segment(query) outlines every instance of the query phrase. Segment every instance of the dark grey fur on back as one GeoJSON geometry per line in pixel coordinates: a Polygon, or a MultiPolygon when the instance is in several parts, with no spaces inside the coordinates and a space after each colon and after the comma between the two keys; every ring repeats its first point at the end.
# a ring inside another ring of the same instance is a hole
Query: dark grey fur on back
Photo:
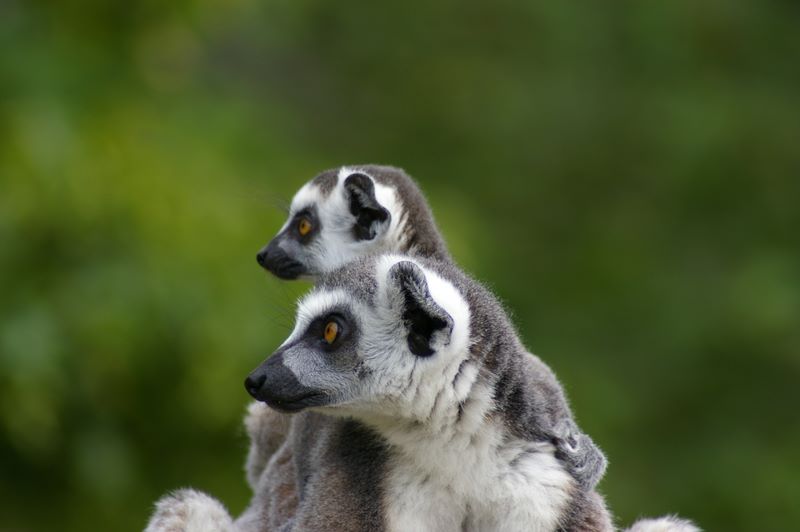
{"type": "Polygon", "coordinates": [[[382,483],[388,451],[385,442],[369,428],[354,420],[339,419],[308,412],[299,414],[290,437],[295,452],[294,461],[299,502],[296,517],[287,528],[294,530],[344,530],[356,532],[379,532],[385,528],[382,500],[382,483]]]}

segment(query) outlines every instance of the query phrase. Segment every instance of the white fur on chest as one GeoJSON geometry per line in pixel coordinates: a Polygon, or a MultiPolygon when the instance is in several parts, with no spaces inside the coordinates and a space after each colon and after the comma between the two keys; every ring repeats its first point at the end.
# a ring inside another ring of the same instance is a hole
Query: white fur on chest
{"type": "Polygon", "coordinates": [[[389,531],[522,531],[545,532],[557,529],[559,519],[568,504],[574,481],[554,457],[552,444],[516,440],[504,440],[501,428],[487,422],[483,430],[470,436],[446,438],[437,443],[422,437],[417,448],[404,444],[390,461],[385,496],[389,531]]]}

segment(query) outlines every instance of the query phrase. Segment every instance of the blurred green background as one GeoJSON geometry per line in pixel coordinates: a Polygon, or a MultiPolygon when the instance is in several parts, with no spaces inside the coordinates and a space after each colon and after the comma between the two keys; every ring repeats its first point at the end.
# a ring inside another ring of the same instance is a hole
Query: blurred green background
{"type": "Polygon", "coordinates": [[[800,3],[787,1],[557,2],[330,2],[318,0],[41,1],[3,0],[0,11],[0,531],[141,530],[155,500],[169,489],[190,485],[213,493],[238,514],[250,497],[241,471],[247,444],[240,422],[248,398],[241,381],[289,332],[295,298],[309,286],[279,282],[258,269],[254,254],[284,222],[280,207],[302,183],[323,169],[346,163],[373,162],[403,166],[422,183],[458,263],[494,288],[511,310],[528,346],[552,365],[564,383],[580,422],[608,454],[611,464],[601,487],[620,523],[672,512],[694,519],[707,530],[787,531],[800,522],[800,39],[800,3]]]}

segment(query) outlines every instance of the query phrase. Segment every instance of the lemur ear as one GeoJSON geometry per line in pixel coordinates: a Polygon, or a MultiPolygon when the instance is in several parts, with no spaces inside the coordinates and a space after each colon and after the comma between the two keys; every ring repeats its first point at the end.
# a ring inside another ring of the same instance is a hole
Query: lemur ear
{"type": "Polygon", "coordinates": [[[374,183],[370,177],[362,173],[353,173],[345,179],[344,186],[349,202],[350,211],[356,219],[356,223],[353,229],[354,234],[357,240],[372,240],[377,235],[379,226],[391,218],[388,210],[379,204],[376,198],[374,183]]]}
{"type": "Polygon", "coordinates": [[[389,284],[393,285],[400,297],[401,316],[407,331],[407,340],[410,351],[415,355],[423,357],[431,356],[436,352],[436,348],[449,343],[453,325],[453,319],[430,295],[427,281],[424,273],[420,267],[409,261],[401,261],[391,267],[388,274],[389,278],[389,284]]]}

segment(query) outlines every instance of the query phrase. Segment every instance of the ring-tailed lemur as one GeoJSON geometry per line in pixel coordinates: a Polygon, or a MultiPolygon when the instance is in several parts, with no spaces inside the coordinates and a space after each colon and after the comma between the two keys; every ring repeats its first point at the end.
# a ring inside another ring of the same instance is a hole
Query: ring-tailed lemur
{"type": "MultiPolygon", "coordinates": [[[[275,237],[257,255],[258,263],[280,278],[289,279],[303,277],[312,279],[358,257],[378,253],[398,253],[447,261],[451,259],[427,201],[418,186],[402,169],[376,165],[361,165],[329,170],[318,175],[299,190],[292,200],[288,219],[275,237]]],[[[593,488],[602,477],[608,462],[602,452],[575,424],[569,411],[565,408],[565,415],[548,435],[557,445],[558,455],[581,484],[593,488]]],[[[265,464],[269,455],[262,450],[255,439],[249,455],[248,477],[253,481],[259,474],[258,466],[265,464]]],[[[259,415],[266,415],[270,423],[275,416],[253,407],[250,411],[248,423],[251,432],[264,433],[263,423],[258,422],[259,415]]]]}
{"type": "MultiPolygon", "coordinates": [[[[313,279],[352,259],[375,253],[394,252],[447,261],[451,259],[428,204],[416,183],[400,168],[374,165],[359,165],[325,171],[304,185],[294,196],[287,221],[275,237],[257,255],[258,263],[280,278],[291,279],[299,277],[313,279]]],[[[276,490],[274,483],[282,484],[282,475],[265,469],[285,438],[287,423],[283,416],[255,402],[249,407],[246,422],[251,441],[246,468],[247,478],[255,493],[250,507],[239,519],[239,524],[266,519],[281,519],[283,514],[273,515],[275,508],[282,508],[293,497],[286,489],[276,490]]],[[[589,487],[596,485],[606,469],[606,459],[597,446],[578,428],[568,414],[551,427],[549,437],[557,446],[557,454],[580,484],[589,487]]]]}
{"type": "MultiPolygon", "coordinates": [[[[287,414],[305,411],[293,420],[287,441],[295,456],[293,466],[297,497],[292,517],[284,530],[408,531],[412,530],[595,531],[614,530],[605,503],[595,491],[580,485],[564,466],[549,435],[569,411],[556,377],[542,361],[525,350],[503,309],[491,293],[447,262],[388,255],[357,259],[320,278],[314,291],[300,302],[294,330],[276,352],[248,376],[245,384],[250,395],[287,414]]],[[[637,523],[637,530],[681,530],[697,530],[687,522],[661,520],[637,523]]]]}
{"type": "MultiPolygon", "coordinates": [[[[449,260],[449,256],[423,196],[412,180],[401,170],[388,167],[360,166],[323,173],[300,190],[293,201],[289,219],[279,234],[259,255],[259,262],[279,276],[287,278],[299,276],[311,278],[351,258],[382,251],[402,251],[449,260]]],[[[273,530],[293,514],[298,495],[293,492],[292,447],[285,438],[286,418],[256,404],[252,404],[247,421],[248,431],[253,442],[248,459],[248,479],[256,492],[249,508],[236,524],[239,530],[273,530]]],[[[190,490],[182,490],[160,501],[148,530],[165,530],[174,525],[185,525],[189,516],[195,516],[195,526],[206,511],[208,523],[215,523],[214,530],[227,530],[231,520],[220,504],[203,494],[190,490]]],[[[577,442],[582,451],[572,453],[575,470],[583,470],[584,483],[592,487],[605,470],[605,459],[588,438],[576,431],[570,420],[566,419],[553,429],[567,443],[577,434],[577,442]]]]}

